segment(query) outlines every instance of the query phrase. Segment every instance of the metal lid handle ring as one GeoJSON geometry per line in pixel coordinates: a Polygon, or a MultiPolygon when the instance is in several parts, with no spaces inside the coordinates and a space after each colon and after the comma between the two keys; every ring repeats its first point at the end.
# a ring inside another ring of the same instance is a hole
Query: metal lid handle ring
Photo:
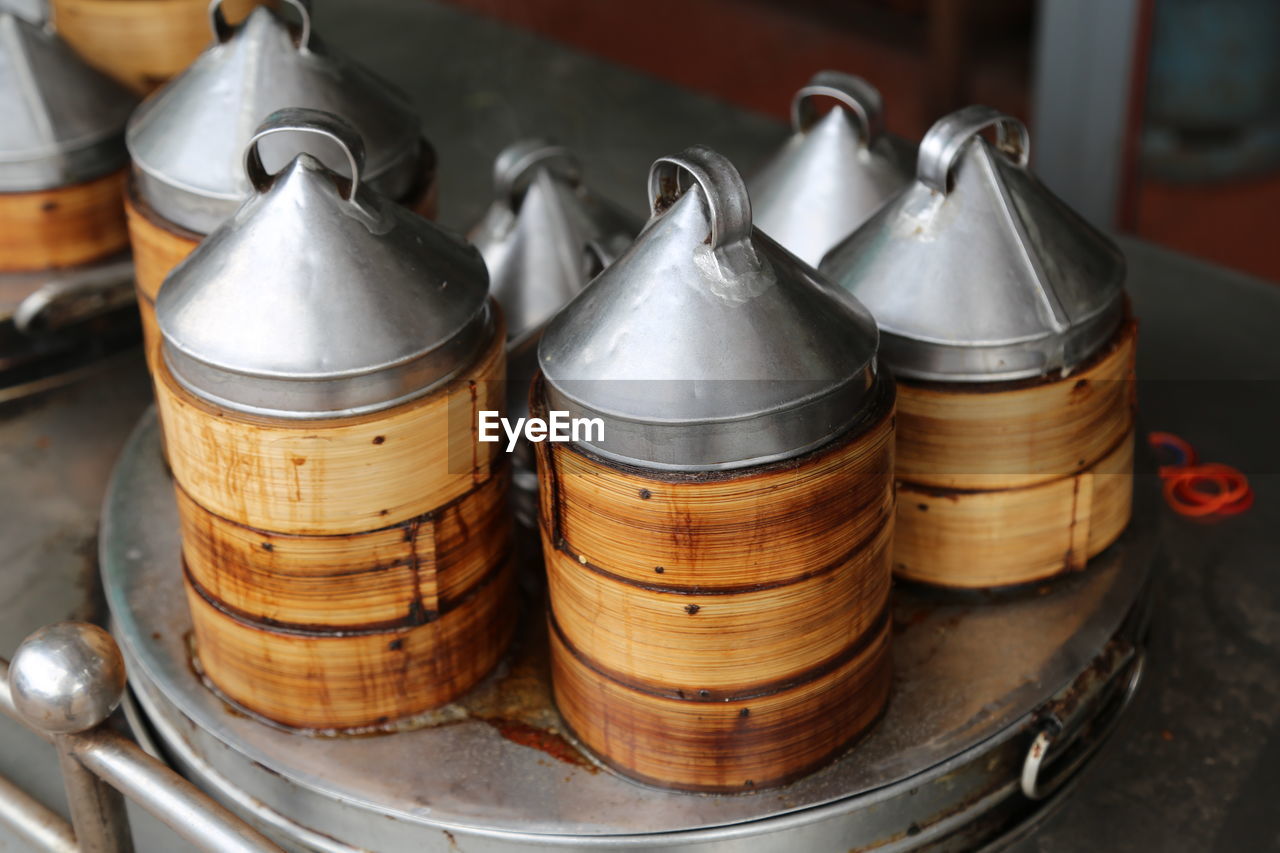
{"type": "MultiPolygon", "coordinates": [[[[301,25],[298,46],[300,51],[305,52],[309,50],[312,27],[311,22],[311,0],[284,0],[287,4],[293,7],[299,14],[301,25]]],[[[216,41],[220,43],[226,42],[235,30],[227,21],[222,11],[223,0],[210,0],[209,11],[211,25],[216,41]]]]}
{"type": "Polygon", "coordinates": [[[494,185],[496,197],[505,200],[510,207],[514,207],[520,189],[532,170],[540,166],[556,165],[556,171],[575,182],[580,179],[580,163],[568,148],[548,139],[532,138],[516,142],[504,149],[494,162],[494,185]]]}
{"type": "Polygon", "coordinates": [[[274,177],[264,168],[259,150],[260,141],[270,135],[282,132],[300,132],[313,133],[330,139],[341,147],[347,159],[351,175],[349,190],[345,196],[347,202],[355,199],[365,161],[364,144],[359,134],[346,122],[337,115],[319,110],[295,107],[282,109],[271,114],[258,128],[245,150],[245,169],[250,182],[257,191],[262,192],[269,188],[274,177]]]}
{"type": "Polygon", "coordinates": [[[706,201],[710,222],[710,246],[718,263],[729,272],[742,273],[758,268],[760,263],[751,240],[752,222],[750,199],[744,182],[739,172],[727,158],[705,146],[695,144],[679,154],[659,158],[651,167],[649,175],[649,192],[653,213],[658,215],[694,184],[700,187],[706,201]]]}
{"type": "Polygon", "coordinates": [[[798,132],[805,132],[817,121],[818,115],[814,100],[822,97],[834,99],[849,110],[857,119],[861,140],[866,147],[872,145],[884,130],[883,109],[883,100],[878,90],[860,77],[837,71],[821,71],[814,75],[809,82],[794,95],[791,108],[791,118],[793,129],[798,132]]]}
{"type": "Polygon", "coordinates": [[[1020,120],[987,106],[976,105],[963,108],[940,119],[926,133],[919,147],[917,179],[932,189],[944,194],[948,192],[950,175],[962,151],[973,138],[989,127],[996,130],[996,147],[1007,155],[1020,166],[1025,167],[1028,161],[1030,144],[1027,128],[1020,120]]]}

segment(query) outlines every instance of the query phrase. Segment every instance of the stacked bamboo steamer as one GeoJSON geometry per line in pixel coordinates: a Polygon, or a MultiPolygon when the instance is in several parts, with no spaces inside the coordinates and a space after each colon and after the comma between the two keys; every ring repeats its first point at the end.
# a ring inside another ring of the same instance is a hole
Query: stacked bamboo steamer
{"type": "Polygon", "coordinates": [[[890,690],[888,593],[892,506],[893,385],[875,369],[876,329],[867,312],[754,227],[745,186],[727,159],[697,146],[654,163],[648,188],[655,214],[631,248],[550,322],[540,344],[533,408],[603,421],[603,431],[577,442],[538,445],[541,522],[549,589],[554,698],[567,725],[599,758],[628,776],[664,786],[697,791],[740,791],[783,783],[830,760],[878,718],[890,690]]]}
{"type": "Polygon", "coordinates": [[[82,62],[51,30],[6,11],[0,15],[0,401],[69,380],[103,355],[131,344],[137,333],[132,315],[133,291],[122,200],[127,160],[123,143],[124,126],[134,101],[129,93],[82,62]]]}
{"type": "MultiPolygon", "coordinates": [[[[208,44],[209,3],[205,0],[48,0],[54,20],[65,40],[93,66],[135,91],[144,94],[151,91],[185,69],[208,44]]],[[[230,17],[238,21],[258,4],[269,0],[227,0],[223,5],[230,17]]]]}
{"type": "Polygon", "coordinates": [[[900,577],[951,587],[984,587],[1024,584],[1080,567],[1118,537],[1128,521],[1131,505],[1136,327],[1126,310],[1124,258],[1114,244],[1055,197],[1027,170],[1028,140],[1024,125],[987,107],[969,107],[937,121],[920,144],[917,180],[826,257],[821,270],[867,305],[880,325],[883,359],[899,379],[897,458],[898,512],[894,565],[900,577]],[[994,145],[981,134],[995,131],[994,145]]]}
{"type": "Polygon", "coordinates": [[[121,203],[127,160],[123,144],[124,125],[135,102],[129,93],[82,62],[52,31],[0,10],[0,167],[0,273],[28,272],[86,265],[127,249],[128,240],[121,203]]]}
{"type": "Polygon", "coordinates": [[[879,92],[862,78],[838,71],[820,71],[794,95],[791,107],[793,132],[786,142],[748,183],[757,226],[809,264],[817,266],[822,257],[910,182],[915,153],[907,142],[884,131],[883,104],[879,92]],[[829,101],[835,104],[825,115],[819,114],[819,105],[829,101]]]}
{"type": "Polygon", "coordinates": [[[447,702],[469,688],[496,664],[511,635],[513,620],[511,528],[507,505],[508,473],[494,445],[476,443],[478,410],[501,408],[505,365],[504,334],[478,251],[369,188],[360,138],[335,115],[309,110],[285,110],[271,117],[251,139],[244,161],[253,196],[169,276],[156,307],[164,345],[154,381],[180,509],[185,577],[202,672],[230,699],[269,719],[304,729],[374,726],[447,702]],[[320,135],[341,153],[342,175],[304,151],[273,176],[258,153],[264,140],[320,135]]]}
{"type": "MultiPolygon", "coordinates": [[[[504,312],[508,337],[508,388],[506,412],[509,419],[528,416],[530,384],[537,369],[536,348],[546,322],[628,246],[641,227],[634,217],[592,192],[583,181],[579,161],[567,148],[548,140],[534,138],[515,142],[500,153],[494,164],[494,200],[467,237],[483,255],[490,275],[492,293],[504,312]]],[[[532,447],[522,440],[513,455],[513,498],[517,518],[531,528],[537,525],[537,482],[532,447]]]]}
{"type": "MultiPolygon", "coordinates": [[[[434,213],[435,154],[421,134],[418,118],[409,100],[389,83],[318,41],[313,35],[308,6],[300,0],[287,0],[302,19],[296,28],[269,7],[258,7],[237,27],[227,25],[218,0],[211,5],[216,39],[185,72],[147,99],[130,119],[126,140],[133,166],[127,201],[128,220],[137,271],[138,299],[151,363],[157,341],[153,306],[165,276],[252,193],[239,162],[254,128],[273,111],[290,107],[313,108],[337,114],[354,127],[367,145],[367,183],[372,188],[427,215],[434,213]]],[[[322,138],[273,139],[264,144],[262,155],[269,168],[278,169],[298,147],[337,165],[344,161],[333,145],[322,138]]]]}

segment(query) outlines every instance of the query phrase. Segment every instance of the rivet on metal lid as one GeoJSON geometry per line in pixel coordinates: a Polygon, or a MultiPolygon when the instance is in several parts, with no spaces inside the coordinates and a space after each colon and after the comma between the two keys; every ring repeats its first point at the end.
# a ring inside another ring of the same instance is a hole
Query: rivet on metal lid
{"type": "Polygon", "coordinates": [[[0,11],[0,192],[28,192],[56,188],[99,178],[125,165],[127,158],[123,142],[124,127],[136,101],[126,89],[84,63],[49,27],[38,26],[8,11],[0,11]]]}
{"type": "Polygon", "coordinates": [[[1027,378],[1070,369],[1104,347],[1120,323],[1124,308],[1125,260],[1115,244],[1064,204],[1026,169],[1030,141],[1024,124],[989,107],[969,106],[937,121],[920,144],[917,180],[828,255],[820,269],[870,308],[881,328],[883,362],[901,376],[926,380],[979,382],[1027,378]],[[997,136],[994,145],[980,134],[992,128],[997,136]]]}
{"type": "Polygon", "coordinates": [[[707,470],[742,467],[794,456],[821,445],[847,429],[862,410],[873,375],[877,336],[874,322],[866,311],[752,225],[750,202],[742,179],[727,159],[703,146],[655,161],[648,180],[654,216],[632,246],[549,323],[538,348],[548,408],[604,420],[603,440],[583,443],[602,456],[645,467],[679,470],[707,470]]]}
{"type": "Polygon", "coordinates": [[[483,261],[473,246],[364,186],[364,147],[354,130],[333,114],[293,108],[275,113],[254,133],[243,158],[253,196],[168,276],[156,304],[166,363],[179,383],[198,396],[230,409],[283,418],[336,417],[384,409],[432,391],[472,364],[496,332],[488,303],[488,281],[483,261]],[[276,175],[265,170],[258,147],[270,135],[298,132],[324,135],[340,152],[350,180],[304,151],[276,175]]]}
{"type": "MultiPolygon", "coordinates": [[[[420,179],[427,150],[411,101],[391,84],[326,45],[313,34],[308,0],[284,0],[302,19],[295,28],[266,6],[257,7],[239,27],[228,26],[221,12],[221,0],[210,4],[215,41],[188,69],[144,101],[128,124],[127,142],[139,195],[166,220],[200,234],[207,234],[248,198],[251,189],[239,164],[253,129],[275,110],[293,107],[313,108],[337,114],[354,127],[366,144],[365,182],[384,195],[402,200],[420,179]]],[[[269,169],[279,169],[300,149],[331,163],[339,153],[332,143],[321,137],[273,140],[263,145],[263,158],[269,169]]]]}
{"type": "Polygon", "coordinates": [[[908,142],[884,132],[882,98],[876,89],[859,77],[836,71],[821,71],[796,93],[792,103],[792,136],[749,182],[757,226],[806,262],[816,266],[823,256],[911,181],[915,154],[908,142]],[[816,101],[833,98],[837,106],[819,117],[816,101]]]}

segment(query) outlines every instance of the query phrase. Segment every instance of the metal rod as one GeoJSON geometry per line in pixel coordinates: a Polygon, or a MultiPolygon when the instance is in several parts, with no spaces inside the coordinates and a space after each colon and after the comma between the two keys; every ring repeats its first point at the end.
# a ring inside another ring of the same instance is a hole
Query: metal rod
{"type": "Polygon", "coordinates": [[[75,853],[79,850],[71,826],[57,814],[33,798],[4,777],[0,777],[0,823],[15,832],[17,836],[39,850],[51,853],[75,853]]]}
{"type": "Polygon", "coordinates": [[[134,849],[124,798],[120,792],[108,785],[78,761],[74,754],[75,736],[63,734],[55,740],[64,785],[71,814],[76,842],[83,853],[133,853],[134,849]]]}
{"type": "Polygon", "coordinates": [[[211,799],[174,771],[149,757],[133,742],[111,731],[91,731],[75,737],[72,750],[79,762],[117,789],[123,792],[185,839],[211,853],[283,853],[280,848],[222,806],[211,799]]]}

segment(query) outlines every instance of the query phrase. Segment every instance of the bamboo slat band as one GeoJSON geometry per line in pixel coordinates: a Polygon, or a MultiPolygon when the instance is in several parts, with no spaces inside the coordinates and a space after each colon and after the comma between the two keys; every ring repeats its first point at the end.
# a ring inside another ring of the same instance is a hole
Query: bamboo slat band
{"type": "Polygon", "coordinates": [[[655,583],[637,580],[611,571],[588,560],[585,556],[573,552],[564,540],[547,545],[566,557],[575,565],[587,569],[605,579],[649,592],[689,596],[724,596],[781,589],[801,582],[818,578],[835,572],[875,545],[882,533],[890,530],[889,515],[879,515],[869,538],[857,543],[835,559],[815,569],[806,571],[775,581],[737,586],[724,586],[710,587],[655,583]]]}
{"type": "MultiPolygon", "coordinates": [[[[210,44],[208,3],[200,0],[50,0],[58,34],[92,65],[140,93],[149,92],[182,71],[210,44]]],[[[222,7],[233,20],[240,20],[258,0],[226,0],[222,7]]]]}
{"type": "Polygon", "coordinates": [[[787,586],[729,594],[718,591],[710,595],[679,591],[648,592],[581,569],[575,562],[549,550],[547,565],[552,614],[570,646],[587,650],[592,665],[623,683],[673,695],[709,691],[720,694],[761,688],[762,684],[801,678],[847,651],[889,605],[891,520],[887,518],[874,538],[831,571],[800,578],[787,586]]]}
{"type": "Polygon", "coordinates": [[[861,654],[825,677],[765,697],[729,702],[692,702],[642,693],[614,682],[585,667],[559,643],[558,636],[552,631],[552,679],[555,698],[568,731],[606,764],[625,775],[657,786],[702,792],[732,792],[783,784],[810,773],[849,748],[882,715],[891,685],[890,629],[888,625],[861,654]]]}
{"type": "Polygon", "coordinates": [[[890,619],[891,611],[887,599],[883,607],[848,644],[828,658],[792,676],[745,687],[737,691],[720,689],[690,689],[664,688],[658,685],[636,681],[625,674],[601,665],[576,647],[567,637],[555,618],[554,612],[548,612],[549,626],[559,644],[585,668],[623,687],[656,697],[689,702],[717,703],[746,701],[763,698],[787,691],[824,678],[864,653],[870,645],[881,637],[890,619]]]}
{"type": "Polygon", "coordinates": [[[1082,471],[1109,452],[1131,427],[1135,398],[1136,321],[1127,319],[1106,349],[1064,377],[989,384],[900,382],[898,392],[897,477],[917,485],[962,490],[990,490],[1019,487],[1061,478],[1082,471]]]}
{"type": "Polygon", "coordinates": [[[1020,585],[1079,569],[1118,538],[1129,521],[1132,500],[1133,428],[1101,459],[1080,474],[1017,489],[966,492],[923,487],[904,481],[898,483],[898,509],[893,561],[895,574],[906,579],[952,587],[975,588],[1020,585]]]}
{"type": "MultiPolygon", "coordinates": [[[[554,546],[612,574],[645,585],[689,588],[704,592],[721,587],[737,590],[787,582],[802,567],[829,565],[867,539],[892,513],[893,429],[894,385],[883,378],[872,391],[868,411],[839,439],[804,456],[741,472],[710,472],[698,476],[621,467],[574,445],[557,445],[553,454],[546,443],[538,446],[544,525],[554,546]]],[[[541,377],[533,389],[535,415],[541,411],[541,377]]]]}
{"type": "Polygon", "coordinates": [[[129,237],[121,204],[127,170],[122,169],[102,177],[74,185],[33,192],[15,193],[0,193],[0,272],[28,272],[87,264],[121,252],[129,246],[129,237]]]}
{"type": "Polygon", "coordinates": [[[324,420],[272,421],[218,408],[182,389],[164,365],[154,374],[158,406],[174,478],[194,501],[214,514],[254,528],[294,534],[361,533],[404,521],[454,501],[490,477],[490,467],[502,451],[498,443],[478,443],[478,410],[501,410],[504,392],[505,352],[500,327],[491,345],[464,377],[422,398],[369,415],[324,420]]]}
{"type": "Polygon", "coordinates": [[[274,633],[317,638],[324,637],[346,637],[391,634],[435,622],[462,608],[507,574],[514,555],[513,549],[508,549],[508,553],[471,587],[459,594],[457,598],[441,606],[439,610],[431,611],[419,608],[402,621],[343,626],[289,623],[249,614],[218,599],[196,581],[185,562],[183,564],[184,578],[190,590],[201,598],[212,608],[245,627],[274,633]]]}
{"type": "Polygon", "coordinates": [[[199,506],[175,483],[181,519],[184,557],[195,582],[224,604],[267,622],[320,623],[334,625],[386,624],[412,619],[414,614],[439,612],[473,586],[509,549],[511,521],[506,510],[510,466],[503,464],[487,482],[445,506],[400,523],[364,533],[315,536],[281,534],[245,526],[216,516],[199,506]],[[342,600],[342,610],[334,610],[334,600],[342,600]]]}
{"type": "Polygon", "coordinates": [[[385,633],[309,635],[279,632],[245,624],[218,610],[187,584],[187,595],[196,635],[198,663],[205,674],[226,697],[255,713],[287,726],[305,729],[354,729],[380,725],[449,702],[479,681],[498,663],[514,629],[514,562],[509,560],[494,582],[479,587],[469,606],[457,608],[436,620],[417,626],[385,633]]]}

